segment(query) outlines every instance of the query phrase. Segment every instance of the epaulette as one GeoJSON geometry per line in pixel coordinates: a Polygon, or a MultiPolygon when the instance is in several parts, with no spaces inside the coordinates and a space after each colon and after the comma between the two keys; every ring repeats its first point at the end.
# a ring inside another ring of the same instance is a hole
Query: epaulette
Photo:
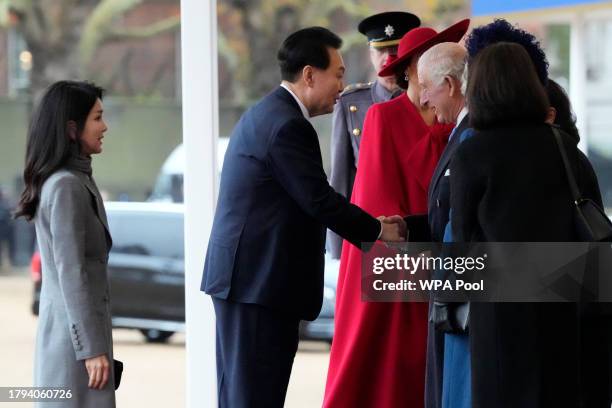
{"type": "Polygon", "coordinates": [[[374,83],[373,82],[370,82],[366,83],[359,83],[351,84],[345,87],[341,95],[342,96],[361,90],[370,89],[374,83]]]}

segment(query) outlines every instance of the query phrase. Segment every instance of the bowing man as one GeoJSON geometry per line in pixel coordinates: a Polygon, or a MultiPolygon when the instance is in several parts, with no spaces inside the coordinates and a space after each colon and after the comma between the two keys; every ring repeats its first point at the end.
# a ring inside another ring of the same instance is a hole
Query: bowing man
{"type": "Polygon", "coordinates": [[[207,252],[201,289],[212,297],[216,316],[218,398],[220,407],[282,407],[298,342],[299,321],[316,319],[322,305],[325,231],[328,227],[354,245],[378,240],[401,241],[399,224],[384,224],[348,201],[328,184],[323,168],[320,147],[316,132],[308,119],[331,112],[343,88],[344,65],[340,52],[341,38],[325,28],[313,27],[296,31],[284,41],[277,54],[283,83],[242,115],[231,136],[222,171],[218,203],[207,252]]]}

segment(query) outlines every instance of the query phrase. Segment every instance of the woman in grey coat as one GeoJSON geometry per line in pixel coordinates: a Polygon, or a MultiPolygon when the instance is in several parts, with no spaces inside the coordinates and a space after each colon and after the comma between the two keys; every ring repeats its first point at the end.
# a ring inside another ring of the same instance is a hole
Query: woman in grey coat
{"type": "Polygon", "coordinates": [[[102,89],[85,82],[61,81],[49,86],[32,119],[29,131],[24,176],[25,186],[16,215],[34,221],[41,258],[43,275],[35,356],[34,385],[38,387],[63,387],[71,390],[71,398],[58,402],[40,404],[45,407],[107,408],[115,405],[111,320],[109,300],[109,287],[106,270],[111,241],[102,199],[92,176],[91,156],[102,152],[102,139],[107,128],[102,116],[102,89]]]}

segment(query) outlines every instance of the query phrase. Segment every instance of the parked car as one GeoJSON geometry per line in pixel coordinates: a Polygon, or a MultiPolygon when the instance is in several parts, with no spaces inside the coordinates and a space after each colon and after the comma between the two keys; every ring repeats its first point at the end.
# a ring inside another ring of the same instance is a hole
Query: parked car
{"type": "MultiPolygon", "coordinates": [[[[113,246],[109,256],[108,269],[112,298],[112,318],[114,327],[121,327],[139,329],[149,342],[164,342],[175,332],[184,330],[185,313],[184,276],[183,205],[168,203],[144,203],[106,202],[106,207],[109,226],[113,239],[113,246]]],[[[38,253],[34,253],[32,264],[32,274],[35,289],[33,311],[37,314],[41,280],[45,278],[41,268],[38,253]]]]}
{"type": "MultiPolygon", "coordinates": [[[[147,201],[158,201],[183,203],[183,181],[185,166],[185,150],[182,143],[175,147],[165,160],[159,172],[152,192],[147,201]]],[[[229,142],[229,137],[220,137],[217,142],[217,162],[219,175],[221,173],[223,161],[229,142]]]]}
{"type": "Polygon", "coordinates": [[[185,154],[183,144],[179,144],[168,156],[164,162],[160,170],[148,201],[183,203],[183,178],[185,167],[185,154]]]}
{"type": "MultiPolygon", "coordinates": [[[[113,239],[113,246],[109,256],[108,267],[111,295],[112,319],[114,327],[139,329],[149,342],[166,342],[174,332],[181,332],[185,330],[184,245],[183,229],[184,209],[183,204],[160,202],[135,203],[129,202],[105,202],[109,226],[113,239]]],[[[304,322],[300,328],[301,338],[332,342],[338,261],[329,260],[326,264],[326,275],[323,306],[319,318],[312,322],[304,322]]],[[[41,283],[45,273],[41,269],[40,255],[37,251],[32,257],[31,270],[34,287],[32,310],[37,316],[41,283]]]]}

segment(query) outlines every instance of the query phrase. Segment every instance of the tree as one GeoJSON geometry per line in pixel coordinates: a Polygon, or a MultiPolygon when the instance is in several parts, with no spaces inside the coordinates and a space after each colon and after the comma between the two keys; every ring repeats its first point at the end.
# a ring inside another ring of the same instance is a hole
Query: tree
{"type": "Polygon", "coordinates": [[[161,1],[177,4],[178,0],[0,0],[0,26],[12,27],[22,35],[32,56],[32,68],[30,74],[30,85],[29,94],[35,98],[50,84],[61,79],[86,77],[88,64],[97,49],[104,44],[128,38],[146,38],[177,29],[180,24],[180,16],[173,16],[145,27],[127,28],[120,26],[119,21],[127,13],[146,2],[161,1]]]}
{"type": "Polygon", "coordinates": [[[284,38],[292,32],[302,27],[314,25],[329,26],[333,19],[348,27],[354,33],[344,33],[345,48],[351,48],[356,42],[363,42],[359,35],[355,35],[352,21],[361,19],[371,13],[371,8],[366,5],[358,5],[346,0],[227,0],[218,2],[219,29],[219,52],[221,61],[231,72],[231,88],[221,83],[220,91],[222,96],[236,104],[240,105],[260,96],[277,84],[279,77],[275,53],[284,38]]]}
{"type": "Polygon", "coordinates": [[[368,15],[388,10],[409,10],[421,17],[424,25],[438,20],[444,24],[449,23],[468,13],[466,0],[264,0],[218,0],[220,74],[220,95],[222,100],[232,105],[243,106],[262,96],[278,83],[279,77],[275,53],[284,38],[292,32],[302,27],[315,25],[330,27],[344,39],[343,52],[351,62],[365,62],[361,64],[351,64],[350,73],[357,71],[356,77],[366,80],[370,64],[361,57],[365,52],[366,45],[364,37],[356,30],[357,23],[368,15]]]}

